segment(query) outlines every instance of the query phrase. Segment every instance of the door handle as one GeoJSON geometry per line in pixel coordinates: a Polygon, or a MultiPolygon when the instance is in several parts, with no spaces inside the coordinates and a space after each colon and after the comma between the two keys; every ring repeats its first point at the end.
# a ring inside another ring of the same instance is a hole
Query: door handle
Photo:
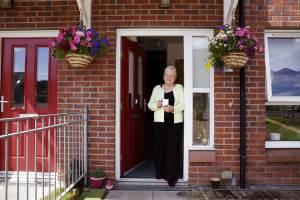
{"type": "Polygon", "coordinates": [[[0,101],[0,112],[4,112],[4,103],[8,103],[9,102],[4,100],[4,96],[1,96],[0,101]]]}

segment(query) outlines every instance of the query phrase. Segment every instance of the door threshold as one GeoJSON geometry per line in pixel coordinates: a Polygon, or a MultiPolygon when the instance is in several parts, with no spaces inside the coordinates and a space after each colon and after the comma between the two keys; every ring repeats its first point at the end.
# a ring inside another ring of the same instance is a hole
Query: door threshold
{"type": "Polygon", "coordinates": [[[132,180],[127,180],[121,179],[117,181],[116,182],[116,186],[115,184],[114,190],[122,190],[133,191],[131,190],[138,191],[191,191],[192,187],[186,182],[182,180],[182,179],[177,182],[176,186],[172,187],[168,186],[167,182],[162,180],[151,179],[145,180],[147,179],[139,180],[136,179],[132,180]]]}
{"type": "MultiPolygon", "coordinates": [[[[119,180],[115,180],[120,184],[135,185],[167,185],[167,181],[166,181],[162,179],[158,179],[160,180],[153,178],[120,178],[119,180]]],[[[188,182],[183,180],[184,179],[179,179],[176,185],[188,185],[188,182]]]]}

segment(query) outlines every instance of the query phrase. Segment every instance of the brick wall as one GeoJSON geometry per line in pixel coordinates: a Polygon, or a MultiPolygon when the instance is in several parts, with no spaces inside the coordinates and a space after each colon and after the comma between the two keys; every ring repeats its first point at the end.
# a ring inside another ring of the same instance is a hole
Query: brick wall
{"type": "MultiPolygon", "coordinates": [[[[88,143],[89,164],[90,168],[102,167],[113,178],[115,170],[115,86],[115,47],[116,27],[173,27],[212,28],[222,24],[223,10],[223,0],[172,0],[172,7],[168,9],[160,9],[158,0],[94,0],[92,8],[92,26],[98,31],[107,35],[111,42],[110,50],[104,57],[98,58],[86,69],[72,69],[63,61],[59,61],[58,111],[77,110],[87,103],[89,107],[89,138],[88,143]]],[[[246,69],[247,109],[247,178],[250,183],[299,183],[300,179],[299,164],[293,163],[289,164],[283,163],[271,164],[266,162],[264,144],[265,134],[264,119],[265,85],[264,56],[260,54],[250,61],[246,69]]],[[[220,172],[224,170],[232,170],[235,176],[239,177],[239,73],[237,71],[229,73],[217,72],[215,76],[215,137],[216,163],[191,163],[189,169],[189,182],[196,184],[207,184],[207,178],[214,176],[220,176],[220,172]]],[[[57,29],[67,25],[77,24],[79,19],[79,13],[77,8],[76,1],[41,1],[23,2],[15,1],[15,9],[0,9],[0,30],[13,29],[57,29]]],[[[300,26],[299,1],[295,0],[253,0],[246,2],[246,23],[263,41],[263,32],[265,28],[280,27],[296,28],[300,26]]]]}
{"type": "MultiPolygon", "coordinates": [[[[264,141],[265,137],[264,111],[265,87],[265,78],[264,55],[258,55],[255,60],[252,60],[249,64],[246,75],[247,79],[247,120],[248,148],[247,152],[248,166],[248,170],[247,177],[249,182],[256,183],[291,184],[299,184],[300,180],[300,163],[270,163],[266,162],[265,157],[264,141]]],[[[264,29],[293,29],[299,27],[300,23],[300,0],[256,0],[255,3],[251,1],[251,5],[249,0],[246,6],[246,24],[251,26],[257,33],[261,37],[260,40],[263,41],[263,35],[264,29]]]]}

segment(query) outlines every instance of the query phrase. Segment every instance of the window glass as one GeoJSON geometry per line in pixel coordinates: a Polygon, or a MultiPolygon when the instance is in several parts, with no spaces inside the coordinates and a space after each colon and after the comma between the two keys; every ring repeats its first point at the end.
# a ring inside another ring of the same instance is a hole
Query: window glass
{"type": "Polygon", "coordinates": [[[25,58],[26,50],[25,48],[15,47],[14,50],[14,55],[13,74],[13,83],[12,88],[13,86],[13,91],[12,96],[13,94],[12,101],[13,107],[23,107],[24,105],[24,78],[25,72],[25,58]]]}
{"type": "Polygon", "coordinates": [[[266,108],[266,140],[269,141],[300,141],[300,104],[298,105],[267,105],[266,108]]]}
{"type": "Polygon", "coordinates": [[[129,102],[129,108],[132,109],[134,108],[134,53],[131,51],[129,51],[129,66],[128,83],[129,85],[128,86],[129,102]]]}
{"type": "Polygon", "coordinates": [[[40,107],[47,107],[48,105],[48,79],[49,59],[49,48],[45,47],[39,47],[37,53],[37,85],[36,89],[37,99],[36,98],[37,106],[40,107]]]}
{"type": "Polygon", "coordinates": [[[193,87],[196,88],[209,88],[209,82],[210,78],[209,74],[210,74],[209,70],[204,67],[208,57],[208,38],[206,37],[193,37],[193,87]]]}
{"type": "Polygon", "coordinates": [[[272,96],[296,96],[300,97],[300,42],[300,38],[268,38],[269,52],[269,62],[271,78],[271,92],[272,96]],[[284,48],[287,51],[283,51],[284,48]]]}
{"type": "Polygon", "coordinates": [[[142,81],[143,79],[142,74],[143,76],[142,72],[143,68],[142,58],[140,55],[138,58],[138,95],[139,109],[142,109],[142,88],[143,84],[142,81]]]}
{"type": "Polygon", "coordinates": [[[204,93],[194,93],[193,96],[193,145],[205,145],[209,144],[209,95],[204,93]]]}

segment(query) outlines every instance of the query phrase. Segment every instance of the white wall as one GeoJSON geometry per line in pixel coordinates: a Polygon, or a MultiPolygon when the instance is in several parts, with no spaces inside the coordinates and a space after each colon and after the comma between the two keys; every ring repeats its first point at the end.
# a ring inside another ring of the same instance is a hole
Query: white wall
{"type": "Polygon", "coordinates": [[[167,65],[175,65],[175,60],[182,59],[183,59],[183,43],[168,43],[167,52],[167,65]]]}

